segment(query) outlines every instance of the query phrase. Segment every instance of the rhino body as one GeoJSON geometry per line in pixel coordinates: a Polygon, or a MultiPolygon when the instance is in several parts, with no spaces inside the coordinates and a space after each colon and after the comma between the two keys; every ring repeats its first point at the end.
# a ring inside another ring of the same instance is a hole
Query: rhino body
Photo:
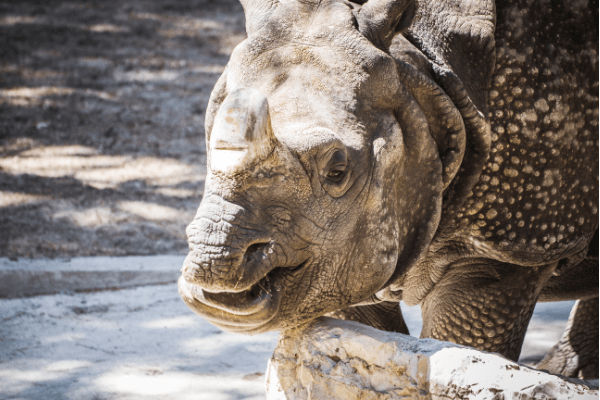
{"type": "Polygon", "coordinates": [[[204,197],[188,233],[190,252],[184,264],[179,285],[184,302],[221,328],[249,333],[291,327],[328,313],[390,330],[406,330],[396,303],[421,304],[424,322],[422,335],[517,357],[536,301],[579,299],[564,337],[541,364],[545,369],[569,375],[598,376],[598,236],[598,7],[586,1],[565,3],[537,0],[497,2],[460,0],[434,1],[389,0],[257,1],[244,1],[248,38],[236,48],[211,97],[205,122],[209,164],[204,197]]]}

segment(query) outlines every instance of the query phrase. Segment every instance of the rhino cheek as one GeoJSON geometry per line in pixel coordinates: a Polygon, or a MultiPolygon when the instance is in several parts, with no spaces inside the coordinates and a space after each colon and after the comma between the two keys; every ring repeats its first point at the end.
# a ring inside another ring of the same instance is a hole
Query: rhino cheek
{"type": "MultiPolygon", "coordinates": [[[[354,258],[343,263],[333,260],[320,260],[300,277],[296,279],[290,279],[282,289],[281,304],[279,314],[273,324],[282,328],[294,326],[330,312],[335,311],[368,299],[380,288],[385,284],[394,271],[396,257],[393,251],[389,253],[390,257],[378,257],[382,254],[369,254],[372,259],[368,260],[365,255],[354,258]]],[[[352,250],[353,255],[358,253],[352,250]]]]}
{"type": "Polygon", "coordinates": [[[345,215],[351,225],[327,234],[336,240],[325,241],[322,246],[318,255],[300,275],[290,276],[281,289],[283,291],[281,308],[277,319],[274,323],[283,327],[291,326],[368,299],[385,285],[394,272],[398,254],[397,234],[398,224],[389,208],[378,199],[382,193],[372,193],[368,202],[361,202],[360,207],[354,207],[347,213],[357,213],[360,209],[361,215],[345,215]],[[345,236],[342,231],[348,231],[345,236]]]}
{"type": "MultiPolygon", "coordinates": [[[[365,275],[364,281],[369,283],[369,285],[364,285],[363,296],[368,293],[369,297],[382,288],[388,281],[395,271],[398,260],[399,250],[399,233],[403,227],[397,217],[396,211],[392,205],[391,199],[387,198],[385,194],[386,190],[382,190],[378,193],[373,193],[374,200],[370,200],[372,204],[377,204],[377,206],[372,208],[367,215],[366,229],[364,230],[363,239],[359,243],[358,247],[363,249],[365,261],[361,267],[364,271],[358,275],[365,275]]],[[[364,301],[364,297],[357,301],[364,301]]]]}

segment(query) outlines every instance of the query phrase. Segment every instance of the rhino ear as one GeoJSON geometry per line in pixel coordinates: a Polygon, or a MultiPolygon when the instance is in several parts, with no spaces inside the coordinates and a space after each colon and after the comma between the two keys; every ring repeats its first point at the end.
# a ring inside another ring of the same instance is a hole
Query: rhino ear
{"type": "MultiPolygon", "coordinates": [[[[419,1],[414,21],[402,38],[398,37],[391,46],[390,53],[397,59],[406,56],[406,49],[415,46],[427,61],[422,63],[407,62],[421,66],[420,71],[428,71],[434,80],[452,100],[462,116],[466,132],[466,147],[460,170],[446,191],[444,205],[445,210],[459,207],[479,177],[490,151],[491,135],[489,122],[486,118],[487,110],[488,93],[495,64],[495,32],[496,12],[494,0],[447,0],[443,1],[419,1]]],[[[449,210],[447,215],[453,215],[449,210]]]]}
{"type": "Polygon", "coordinates": [[[434,63],[436,78],[446,91],[452,91],[446,86],[452,86],[458,79],[465,89],[470,99],[478,109],[486,114],[487,95],[495,63],[495,32],[496,12],[494,0],[449,0],[447,1],[419,1],[415,19],[405,35],[410,41],[434,63]]]}
{"type": "Polygon", "coordinates": [[[367,0],[358,11],[356,16],[360,32],[378,47],[385,50],[388,49],[394,36],[408,28],[415,14],[415,0],[367,0]]]}
{"type": "Polygon", "coordinates": [[[276,0],[239,0],[243,7],[246,20],[246,30],[248,35],[258,30],[263,24],[264,26],[277,2],[276,0]]]}

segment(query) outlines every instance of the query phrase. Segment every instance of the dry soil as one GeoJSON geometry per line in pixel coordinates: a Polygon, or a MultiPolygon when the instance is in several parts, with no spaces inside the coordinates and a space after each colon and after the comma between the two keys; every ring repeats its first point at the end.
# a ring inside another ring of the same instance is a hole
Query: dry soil
{"type": "Polygon", "coordinates": [[[102,1],[0,1],[0,257],[68,257],[76,255],[112,255],[182,253],[186,251],[185,228],[201,199],[205,171],[204,112],[212,86],[222,71],[234,46],[245,37],[242,8],[235,0],[164,0],[102,1]]]}

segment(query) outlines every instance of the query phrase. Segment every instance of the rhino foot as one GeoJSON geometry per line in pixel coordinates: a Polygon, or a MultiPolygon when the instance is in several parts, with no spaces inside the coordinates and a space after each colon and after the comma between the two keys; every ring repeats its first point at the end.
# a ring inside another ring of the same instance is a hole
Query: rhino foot
{"type": "Polygon", "coordinates": [[[587,379],[598,378],[598,307],[598,297],[591,299],[578,301],[573,308],[565,331],[559,341],[536,367],[559,375],[587,379]]]}

